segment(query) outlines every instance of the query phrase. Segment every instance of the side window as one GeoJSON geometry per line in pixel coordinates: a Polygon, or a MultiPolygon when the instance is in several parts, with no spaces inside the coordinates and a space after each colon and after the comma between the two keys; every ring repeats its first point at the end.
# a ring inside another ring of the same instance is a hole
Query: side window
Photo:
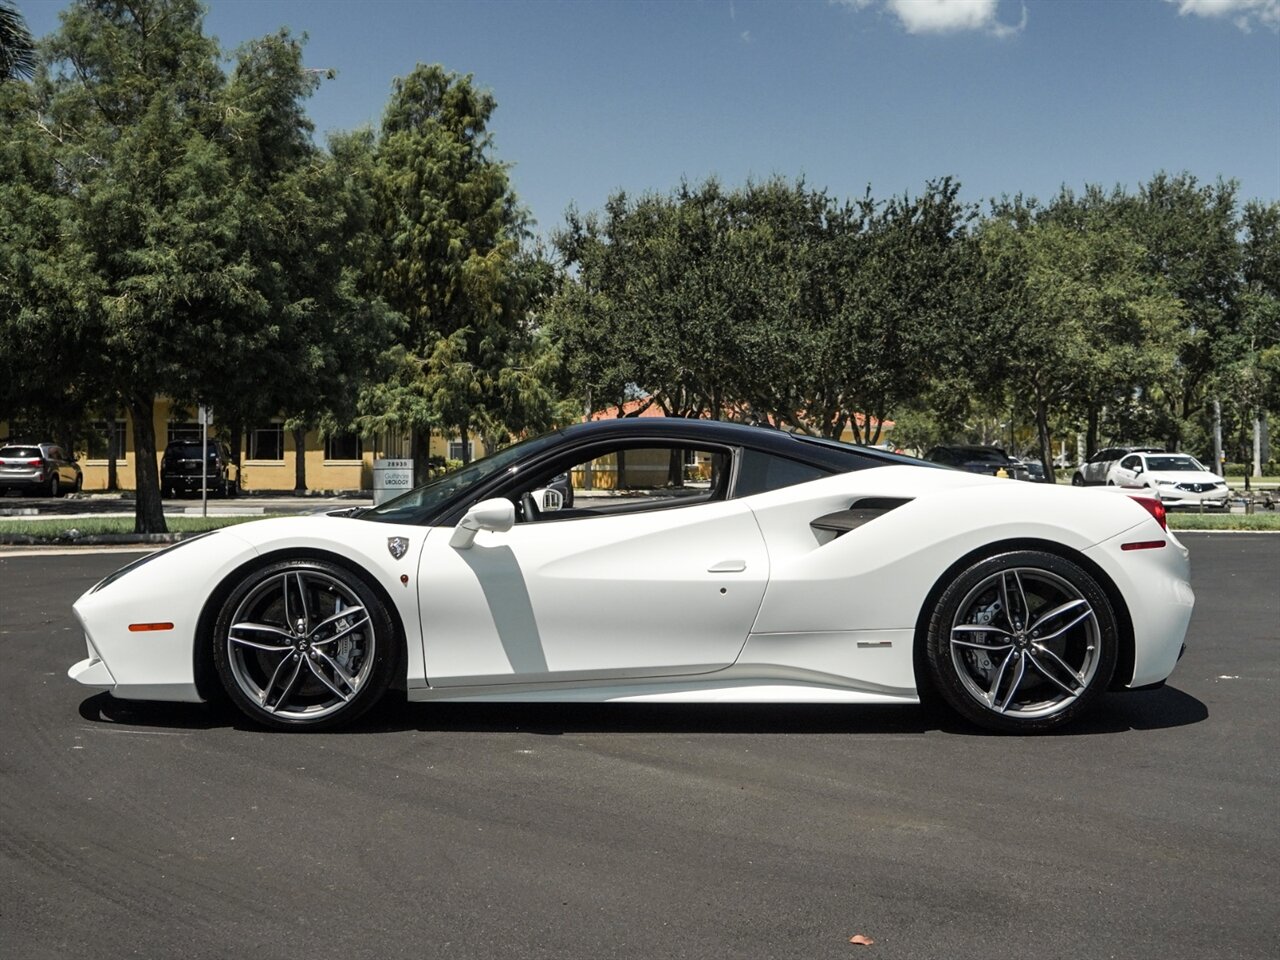
{"type": "Polygon", "coordinates": [[[639,446],[620,446],[593,450],[591,455],[572,463],[559,462],[549,475],[545,472],[525,483],[515,498],[518,518],[524,522],[535,520],[577,519],[700,503],[725,498],[730,462],[727,453],[681,445],[650,443],[639,446]],[[531,496],[534,489],[547,488],[560,492],[562,501],[558,510],[548,510],[531,496]]]}
{"type": "Polygon", "coordinates": [[[830,471],[783,457],[748,449],[743,451],[734,491],[735,499],[815,480],[830,475],[830,471]]]}
{"type": "Polygon", "coordinates": [[[1134,470],[1138,468],[1140,464],[1139,457],[1131,455],[1121,461],[1120,465],[1123,469],[1130,470],[1134,470]]]}

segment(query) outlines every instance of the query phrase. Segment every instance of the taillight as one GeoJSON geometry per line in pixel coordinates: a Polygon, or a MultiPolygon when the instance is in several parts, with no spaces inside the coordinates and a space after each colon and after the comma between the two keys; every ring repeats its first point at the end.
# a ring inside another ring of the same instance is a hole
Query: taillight
{"type": "Polygon", "coordinates": [[[27,462],[26,466],[39,467],[43,466],[44,461],[40,459],[34,459],[27,462]]]}
{"type": "Polygon", "coordinates": [[[1146,509],[1159,524],[1162,529],[1167,531],[1167,515],[1166,510],[1162,502],[1157,498],[1145,496],[1131,496],[1131,499],[1146,509]]]}

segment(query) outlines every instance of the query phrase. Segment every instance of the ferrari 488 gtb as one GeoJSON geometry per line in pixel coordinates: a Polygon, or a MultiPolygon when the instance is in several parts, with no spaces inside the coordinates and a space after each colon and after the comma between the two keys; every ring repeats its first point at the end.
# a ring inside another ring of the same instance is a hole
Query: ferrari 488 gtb
{"type": "Polygon", "coordinates": [[[376,507],[339,515],[267,519],[193,538],[137,561],[95,585],[74,604],[89,649],[69,675],[121,698],[196,701],[225,696],[255,722],[278,728],[328,728],[353,720],[394,687],[412,700],[913,703],[930,691],[971,721],[1000,731],[1031,732],[1054,728],[1080,714],[1105,691],[1160,685],[1176,667],[1193,604],[1186,550],[1166,528],[1158,499],[1107,491],[1022,483],[943,468],[893,454],[768,429],[706,421],[652,418],[587,423],[523,441],[376,507]]]}

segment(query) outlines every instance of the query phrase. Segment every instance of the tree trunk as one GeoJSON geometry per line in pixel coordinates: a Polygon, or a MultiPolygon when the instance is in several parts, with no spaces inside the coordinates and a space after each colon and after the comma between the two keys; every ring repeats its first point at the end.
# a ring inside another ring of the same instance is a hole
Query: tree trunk
{"type": "Polygon", "coordinates": [[[469,420],[463,420],[458,426],[461,443],[461,460],[463,467],[471,462],[471,454],[469,438],[469,420]]]}
{"type": "Polygon", "coordinates": [[[239,420],[232,425],[230,439],[231,450],[235,471],[233,481],[239,490],[241,486],[241,471],[243,435],[243,424],[239,420]]]}
{"type": "Polygon", "coordinates": [[[111,415],[108,425],[108,467],[107,490],[111,492],[119,491],[118,471],[115,424],[119,413],[117,406],[113,403],[111,410],[111,415]]]}
{"type": "Polygon", "coordinates": [[[132,397],[129,402],[129,411],[132,417],[135,454],[136,497],[135,502],[135,534],[167,533],[159,486],[159,474],[156,456],[156,442],[153,419],[154,397],[132,397]]]}
{"type": "Polygon", "coordinates": [[[1261,415],[1256,412],[1253,424],[1253,461],[1252,476],[1259,479],[1262,475],[1262,443],[1263,421],[1261,415]]]}
{"type": "Polygon", "coordinates": [[[430,428],[421,429],[417,427],[412,427],[410,433],[410,455],[414,464],[414,480],[415,486],[423,484],[429,479],[430,471],[430,428]]]}
{"type": "Polygon", "coordinates": [[[680,448],[671,448],[669,455],[667,486],[674,488],[683,488],[684,451],[680,448]]]}
{"type": "Polygon", "coordinates": [[[307,491],[306,474],[306,456],[305,441],[307,429],[305,425],[295,426],[292,432],[295,449],[295,481],[294,494],[302,494],[307,491]]]}
{"type": "Polygon", "coordinates": [[[1087,412],[1085,448],[1085,459],[1092,457],[1098,448],[1098,440],[1100,413],[1099,406],[1090,404],[1087,412]]]}
{"type": "Polygon", "coordinates": [[[1044,469],[1046,478],[1051,481],[1056,483],[1056,477],[1053,465],[1053,458],[1050,433],[1047,420],[1048,416],[1047,403],[1043,399],[1037,398],[1036,405],[1036,424],[1039,443],[1040,458],[1044,469]]]}

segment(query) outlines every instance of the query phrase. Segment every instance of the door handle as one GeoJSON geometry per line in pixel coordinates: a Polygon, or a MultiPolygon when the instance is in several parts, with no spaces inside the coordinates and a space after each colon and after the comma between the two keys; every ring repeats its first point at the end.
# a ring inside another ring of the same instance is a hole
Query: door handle
{"type": "Polygon", "coordinates": [[[707,568],[707,572],[712,573],[731,573],[742,572],[746,570],[747,565],[744,560],[736,559],[731,559],[718,562],[707,568]]]}

